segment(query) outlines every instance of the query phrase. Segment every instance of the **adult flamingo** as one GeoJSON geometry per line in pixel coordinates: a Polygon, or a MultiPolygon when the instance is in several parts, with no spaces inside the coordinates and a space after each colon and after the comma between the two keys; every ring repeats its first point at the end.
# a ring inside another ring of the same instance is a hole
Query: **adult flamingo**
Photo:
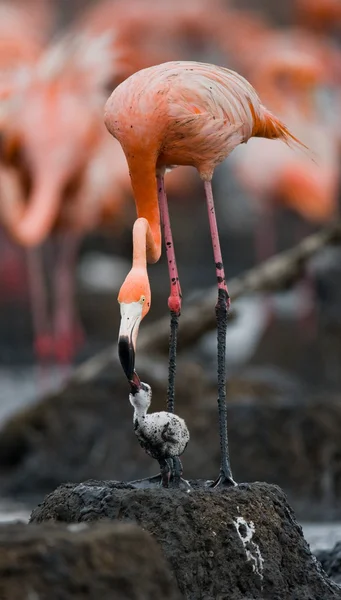
{"type": "MultiPolygon", "coordinates": [[[[218,288],[218,300],[216,306],[218,345],[218,400],[221,458],[220,473],[214,485],[234,485],[229,458],[226,416],[226,333],[229,298],[221,252],[211,184],[214,168],[227,157],[237,145],[254,136],[298,142],[283,124],[263,106],[251,85],[237,73],[221,67],[202,63],[181,61],[166,63],[145,69],[134,74],[116,88],[107,102],[105,112],[105,123],[111,134],[119,140],[127,158],[138,216],[133,229],[133,265],[120,290],[118,298],[121,310],[121,322],[118,348],[122,366],[128,379],[139,386],[139,379],[134,371],[136,341],[141,320],[149,312],[151,297],[146,262],[155,263],[161,256],[160,212],[163,225],[171,288],[168,302],[174,333],[181,308],[181,292],[176,263],[164,184],[165,169],[172,165],[190,165],[196,167],[204,183],[213,248],[218,288]]],[[[169,413],[174,411],[174,365],[171,364],[167,404],[169,413]]]]}
{"type": "MultiPolygon", "coordinates": [[[[20,95],[27,85],[38,62],[44,51],[46,41],[53,18],[52,4],[47,3],[38,10],[38,6],[43,0],[24,0],[20,2],[1,1],[0,6],[0,206],[0,213],[3,202],[3,188],[9,186],[8,194],[13,198],[17,185],[12,171],[8,173],[7,165],[4,164],[4,155],[13,154],[17,140],[13,138],[9,140],[6,133],[8,123],[11,118],[12,106],[16,104],[20,95]]],[[[27,286],[25,274],[26,266],[23,254],[2,226],[0,214],[0,266],[1,296],[0,302],[18,300],[25,297],[27,290],[27,286]]]]}
{"type": "MultiPolygon", "coordinates": [[[[56,314],[52,328],[48,314],[48,301],[44,279],[41,245],[50,237],[64,208],[71,204],[81,186],[85,175],[95,177],[97,169],[91,161],[98,150],[101,139],[108,136],[101,117],[101,111],[106,99],[105,84],[107,77],[106,62],[110,61],[111,53],[107,48],[107,42],[100,37],[89,41],[86,37],[66,35],[45,51],[35,66],[28,81],[9,104],[3,131],[3,143],[1,148],[0,183],[0,220],[12,238],[27,249],[29,276],[31,291],[36,353],[40,362],[54,356],[63,363],[69,363],[79,345],[79,327],[74,324],[72,301],[73,274],[72,267],[76,261],[76,255],[82,236],[82,229],[75,227],[62,228],[65,234],[58,243],[58,268],[53,269],[52,277],[55,283],[56,314]]],[[[82,198],[89,203],[89,190],[82,198]]]]}

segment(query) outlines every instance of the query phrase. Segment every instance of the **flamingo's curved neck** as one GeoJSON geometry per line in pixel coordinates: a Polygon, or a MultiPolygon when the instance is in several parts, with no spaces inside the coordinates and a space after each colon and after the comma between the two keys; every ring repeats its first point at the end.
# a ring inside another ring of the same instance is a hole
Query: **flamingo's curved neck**
{"type": "MultiPolygon", "coordinates": [[[[159,251],[156,244],[149,222],[146,218],[140,217],[135,222],[133,228],[133,268],[142,268],[146,270],[148,257],[148,250],[151,257],[152,258],[159,256],[159,251]]],[[[149,262],[153,262],[150,259],[149,262]]]]}
{"type": "Polygon", "coordinates": [[[9,170],[2,170],[0,174],[0,182],[1,204],[0,209],[2,221],[9,232],[16,241],[20,244],[27,247],[36,246],[43,242],[52,228],[59,209],[60,200],[59,185],[47,177],[42,177],[35,183],[30,196],[25,204],[22,191],[15,175],[15,171],[9,170]]]}
{"type": "Polygon", "coordinates": [[[135,224],[133,233],[134,253],[134,259],[137,261],[143,260],[142,241],[142,237],[144,240],[144,248],[145,258],[148,263],[154,263],[159,260],[161,253],[161,239],[160,220],[156,176],[156,163],[152,160],[144,160],[140,157],[132,155],[128,155],[127,157],[135,200],[138,218],[135,224]]]}

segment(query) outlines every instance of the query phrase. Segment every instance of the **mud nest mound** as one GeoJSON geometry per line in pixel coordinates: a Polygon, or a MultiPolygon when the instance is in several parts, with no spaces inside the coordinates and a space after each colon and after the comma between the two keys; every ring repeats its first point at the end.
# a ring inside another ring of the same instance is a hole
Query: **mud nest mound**
{"type": "Polygon", "coordinates": [[[322,600],[341,599],[341,589],[326,576],[316,559],[312,555],[283,492],[276,486],[263,483],[242,484],[237,487],[213,490],[197,485],[189,492],[172,489],[143,489],[117,482],[90,481],[77,485],[67,483],[46,497],[45,501],[32,512],[31,523],[40,523],[45,521],[86,522],[107,519],[136,522],[152,534],[161,547],[170,564],[184,598],[191,600],[246,600],[322,600]]]}

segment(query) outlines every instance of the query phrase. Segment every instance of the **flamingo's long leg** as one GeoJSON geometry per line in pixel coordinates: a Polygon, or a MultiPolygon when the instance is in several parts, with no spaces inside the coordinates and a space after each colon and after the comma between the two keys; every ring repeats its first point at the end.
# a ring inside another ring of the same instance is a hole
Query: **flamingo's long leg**
{"type": "Polygon", "coordinates": [[[182,296],[177,267],[169,215],[168,204],[164,184],[164,178],[162,174],[157,177],[158,195],[161,220],[164,236],[170,280],[170,295],[168,301],[168,305],[170,312],[170,329],[169,352],[169,370],[167,400],[167,411],[174,413],[175,385],[177,341],[178,322],[181,311],[181,300],[182,296]]]}
{"type": "Polygon", "coordinates": [[[23,280],[21,250],[8,236],[4,230],[0,227],[0,264],[1,292],[0,302],[8,300],[9,301],[16,300],[24,295],[25,291],[25,284],[23,280]]]}
{"type": "Polygon", "coordinates": [[[227,423],[226,388],[226,337],[228,313],[230,302],[225,276],[216,217],[211,182],[206,180],[204,183],[208,212],[209,221],[212,241],[218,288],[218,298],[216,306],[217,332],[218,383],[218,401],[219,421],[220,439],[221,459],[219,478],[214,482],[213,486],[224,485],[235,485],[232,475],[230,463],[228,440],[227,423]]]}
{"type": "Polygon", "coordinates": [[[82,332],[77,315],[75,304],[75,266],[81,237],[74,233],[65,233],[61,239],[56,268],[54,275],[54,303],[55,301],[54,313],[55,355],[62,364],[69,364],[82,341],[82,332]]]}
{"type": "Polygon", "coordinates": [[[52,330],[49,318],[48,309],[48,300],[46,287],[46,283],[44,279],[44,268],[43,264],[42,247],[38,248],[31,248],[26,251],[29,286],[34,336],[34,348],[40,367],[43,367],[45,362],[52,357],[53,351],[53,339],[52,330]]]}

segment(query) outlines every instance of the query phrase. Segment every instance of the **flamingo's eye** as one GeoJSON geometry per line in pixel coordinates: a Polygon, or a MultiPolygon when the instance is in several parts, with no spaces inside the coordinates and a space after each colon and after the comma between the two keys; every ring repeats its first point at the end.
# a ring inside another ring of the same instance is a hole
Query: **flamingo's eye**
{"type": "Polygon", "coordinates": [[[140,299],[140,303],[143,304],[144,304],[144,303],[146,299],[144,295],[142,295],[140,299]]]}

